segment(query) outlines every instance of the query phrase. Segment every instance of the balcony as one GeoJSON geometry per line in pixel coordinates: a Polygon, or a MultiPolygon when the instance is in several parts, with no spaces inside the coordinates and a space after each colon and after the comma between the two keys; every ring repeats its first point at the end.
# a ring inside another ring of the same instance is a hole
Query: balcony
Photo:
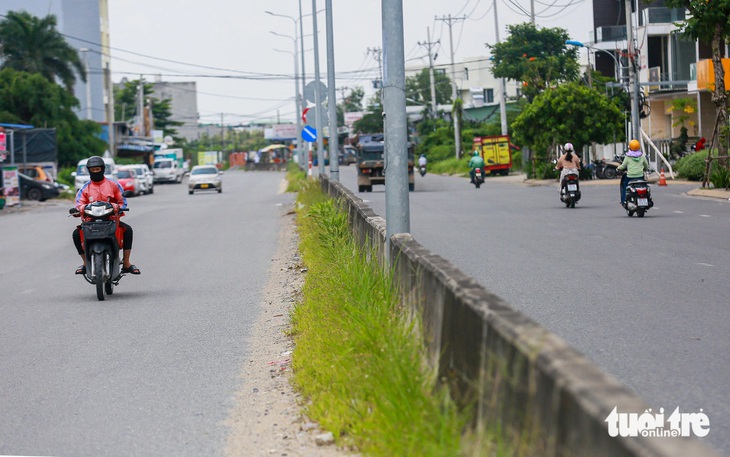
{"type": "Polygon", "coordinates": [[[676,22],[680,22],[685,20],[685,8],[679,8],[655,7],[650,7],[643,10],[641,15],[639,17],[639,25],[641,26],[653,24],[672,24],[676,22]]]}
{"type": "Polygon", "coordinates": [[[596,29],[596,42],[626,41],[627,33],[626,26],[601,26],[596,29]]]}

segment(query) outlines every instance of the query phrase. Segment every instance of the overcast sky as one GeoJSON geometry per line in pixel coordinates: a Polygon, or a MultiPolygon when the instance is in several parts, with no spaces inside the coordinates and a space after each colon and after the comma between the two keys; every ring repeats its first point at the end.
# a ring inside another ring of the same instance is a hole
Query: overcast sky
{"type": "MultiPolygon", "coordinates": [[[[109,4],[113,78],[116,83],[124,77],[136,80],[142,74],[146,79],[168,81],[197,81],[200,122],[234,124],[265,118],[278,118],[287,121],[294,119],[294,42],[289,38],[276,36],[270,31],[293,37],[296,23],[290,19],[268,15],[266,11],[299,18],[299,0],[111,0],[109,4]]],[[[406,67],[428,65],[427,49],[418,44],[427,42],[429,28],[432,42],[441,41],[434,49],[438,54],[436,65],[450,64],[449,29],[447,22],[436,18],[467,18],[453,21],[454,52],[456,61],[489,54],[484,43],[495,43],[494,0],[403,0],[406,67]]],[[[377,78],[378,63],[368,49],[382,48],[381,0],[333,0],[336,87],[362,87],[368,95],[372,94],[371,81],[377,78]]],[[[534,0],[537,25],[543,27],[561,27],[568,30],[572,39],[589,42],[592,25],[592,0],[534,0]]],[[[496,0],[501,40],[507,38],[507,25],[529,21],[530,4],[529,0],[496,0]]],[[[318,17],[321,79],[326,83],[326,37],[325,0],[317,0],[318,17]]],[[[305,36],[305,67],[309,81],[314,75],[313,36],[305,36]]],[[[312,33],[312,0],[301,0],[305,35],[312,33]]]]}

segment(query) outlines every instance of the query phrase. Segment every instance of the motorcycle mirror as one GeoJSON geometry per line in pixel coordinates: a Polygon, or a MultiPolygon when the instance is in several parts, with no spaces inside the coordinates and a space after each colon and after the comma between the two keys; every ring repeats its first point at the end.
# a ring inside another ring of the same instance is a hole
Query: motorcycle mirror
{"type": "Polygon", "coordinates": [[[75,208],[70,208],[69,210],[69,214],[73,214],[71,215],[78,213],[79,211],[78,209],[74,207],[75,208]]]}

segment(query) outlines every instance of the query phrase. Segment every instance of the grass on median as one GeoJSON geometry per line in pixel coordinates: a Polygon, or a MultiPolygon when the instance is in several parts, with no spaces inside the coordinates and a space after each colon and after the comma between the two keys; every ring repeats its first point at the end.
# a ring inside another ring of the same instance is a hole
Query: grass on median
{"type": "Polygon", "coordinates": [[[306,409],[309,416],[334,433],[341,445],[352,446],[365,455],[380,456],[460,456],[460,442],[468,414],[458,411],[445,390],[435,387],[434,375],[426,369],[418,330],[399,305],[393,278],[356,244],[349,230],[346,214],[340,210],[336,202],[323,194],[317,181],[303,180],[298,197],[298,217],[302,258],[308,270],[302,301],[294,309],[292,330],[296,345],[293,356],[294,384],[309,401],[306,409]]]}

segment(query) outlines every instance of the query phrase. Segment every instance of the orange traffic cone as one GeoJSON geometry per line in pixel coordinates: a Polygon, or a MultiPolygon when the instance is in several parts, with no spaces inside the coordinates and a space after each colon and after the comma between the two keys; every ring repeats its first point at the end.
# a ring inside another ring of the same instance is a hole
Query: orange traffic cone
{"type": "Polygon", "coordinates": [[[658,186],[667,186],[667,182],[665,176],[663,167],[662,166],[660,173],[660,180],[659,178],[658,186]]]}

